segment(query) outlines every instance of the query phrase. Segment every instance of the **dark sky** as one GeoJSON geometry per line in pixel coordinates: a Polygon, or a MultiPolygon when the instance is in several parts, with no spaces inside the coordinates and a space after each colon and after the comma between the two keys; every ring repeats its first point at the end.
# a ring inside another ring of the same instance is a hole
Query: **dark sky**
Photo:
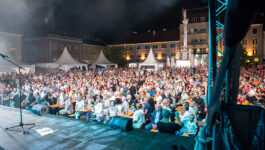
{"type": "Polygon", "coordinates": [[[121,37],[125,34],[132,31],[142,31],[167,28],[168,29],[176,29],[178,26],[181,19],[181,12],[182,8],[191,8],[202,7],[203,5],[200,0],[0,0],[0,31],[10,32],[23,34],[26,37],[43,35],[49,33],[61,34],[88,39],[100,39],[108,43],[116,39],[121,37]]]}

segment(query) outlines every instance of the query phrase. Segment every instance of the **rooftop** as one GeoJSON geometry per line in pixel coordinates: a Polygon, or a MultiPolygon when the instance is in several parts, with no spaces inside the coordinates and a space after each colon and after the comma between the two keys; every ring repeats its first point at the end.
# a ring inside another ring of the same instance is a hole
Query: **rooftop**
{"type": "Polygon", "coordinates": [[[122,38],[111,44],[124,44],[141,43],[147,43],[156,42],[173,41],[178,41],[179,39],[179,30],[169,30],[163,29],[165,30],[156,31],[156,30],[144,32],[139,33],[137,32],[133,32],[122,38]]]}

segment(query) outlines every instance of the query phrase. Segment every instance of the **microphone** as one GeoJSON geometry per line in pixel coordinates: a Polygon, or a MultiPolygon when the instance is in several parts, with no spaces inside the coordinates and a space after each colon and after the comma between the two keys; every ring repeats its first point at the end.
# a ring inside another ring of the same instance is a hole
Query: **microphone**
{"type": "Polygon", "coordinates": [[[10,58],[8,56],[0,53],[0,56],[3,58],[10,58]]]}

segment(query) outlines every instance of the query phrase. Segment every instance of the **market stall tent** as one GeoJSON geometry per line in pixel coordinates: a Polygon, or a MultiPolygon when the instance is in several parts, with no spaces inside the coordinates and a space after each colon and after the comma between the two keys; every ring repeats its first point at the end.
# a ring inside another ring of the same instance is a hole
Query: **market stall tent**
{"type": "Polygon", "coordinates": [[[151,48],[147,57],[145,61],[141,63],[139,63],[139,70],[142,68],[146,68],[148,70],[154,70],[156,71],[162,68],[163,68],[164,64],[159,62],[159,60],[158,62],[154,56],[152,48],[151,48]]]}
{"type": "Polygon", "coordinates": [[[118,68],[118,65],[109,61],[105,56],[103,53],[102,49],[97,59],[96,61],[95,59],[95,61],[92,65],[93,68],[96,68],[96,66],[101,66],[106,68],[110,67],[114,66],[112,67],[118,68]]]}
{"type": "Polygon", "coordinates": [[[80,67],[87,67],[87,64],[84,64],[77,61],[72,57],[68,50],[66,46],[65,45],[63,53],[60,55],[56,62],[44,63],[40,63],[36,64],[37,67],[48,68],[52,69],[59,68],[65,70],[70,70],[70,68],[75,66],[80,67]]]}

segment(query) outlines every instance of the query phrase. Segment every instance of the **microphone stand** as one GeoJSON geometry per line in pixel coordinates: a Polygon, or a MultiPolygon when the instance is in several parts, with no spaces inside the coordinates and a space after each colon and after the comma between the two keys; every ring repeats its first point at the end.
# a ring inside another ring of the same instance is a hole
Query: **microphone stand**
{"type": "Polygon", "coordinates": [[[12,126],[5,128],[7,130],[18,127],[21,127],[22,129],[22,133],[24,134],[28,134],[29,132],[27,131],[35,126],[35,123],[25,124],[23,123],[22,116],[21,100],[22,95],[21,94],[22,85],[21,84],[21,74],[20,70],[23,69],[24,71],[24,68],[8,59],[8,57],[5,57],[1,55],[3,59],[14,65],[18,67],[19,77],[19,101],[20,105],[19,103],[20,109],[20,121],[19,125],[12,126]],[[32,126],[26,130],[25,131],[24,126],[32,126]]]}

